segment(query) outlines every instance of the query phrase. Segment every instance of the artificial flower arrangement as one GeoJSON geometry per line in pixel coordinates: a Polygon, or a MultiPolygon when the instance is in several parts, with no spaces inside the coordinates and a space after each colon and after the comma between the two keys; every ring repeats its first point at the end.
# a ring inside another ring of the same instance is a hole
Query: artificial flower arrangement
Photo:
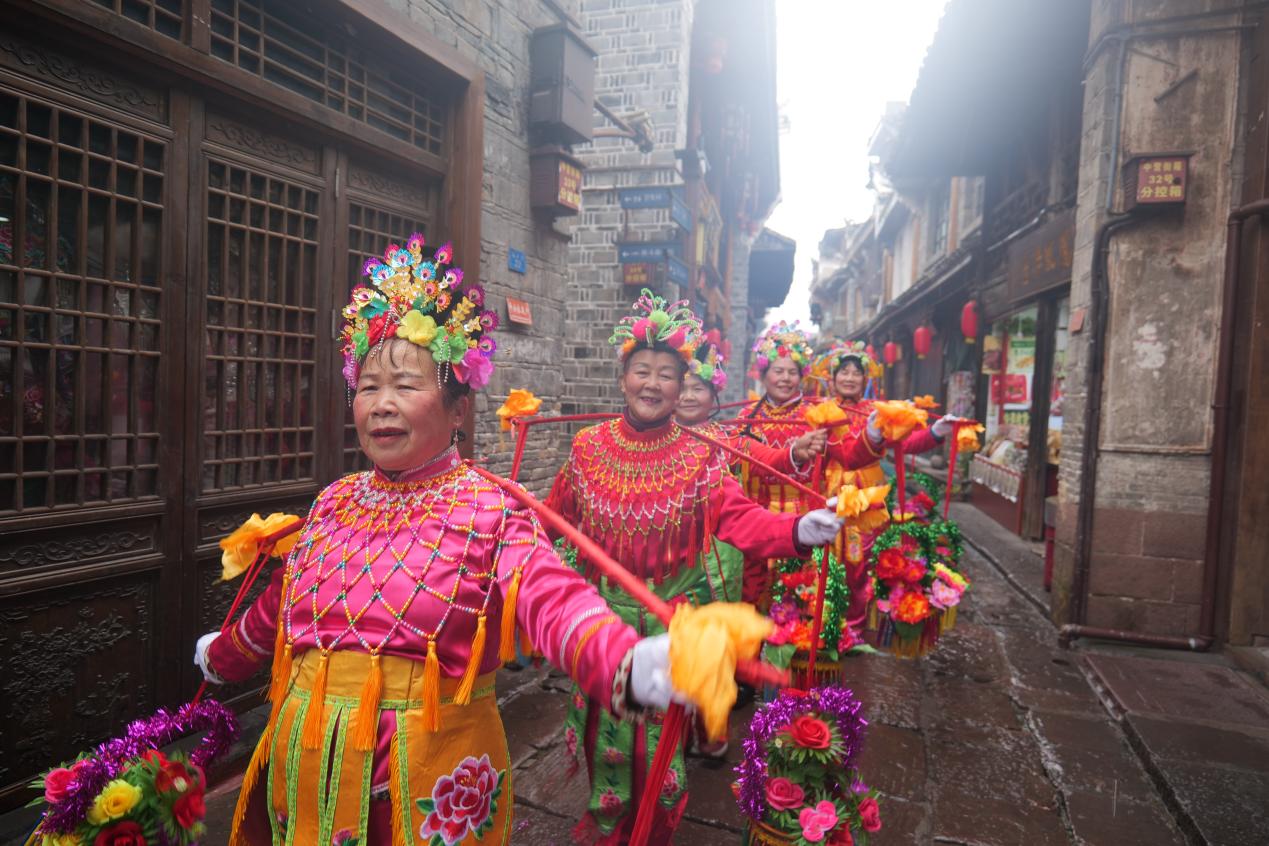
{"type": "Polygon", "coordinates": [[[854,765],[861,748],[866,725],[860,701],[846,688],[829,685],[806,691],[785,689],[772,701],[758,708],[751,721],[735,788],[739,804],[749,823],[746,842],[752,846],[867,846],[869,836],[883,827],[876,793],[862,779],[854,765]]]}
{"type": "Polygon", "coordinates": [[[926,524],[909,521],[894,524],[874,540],[871,557],[873,597],[869,611],[869,629],[876,631],[877,645],[901,657],[919,657],[934,648],[940,635],[955,625],[957,608],[970,582],[956,569],[962,551],[960,531],[954,522],[936,521],[926,524]]]}
{"type": "Polygon", "coordinates": [[[849,599],[845,568],[834,555],[821,547],[814,550],[810,559],[790,558],[778,561],[774,566],[768,616],[777,627],[764,648],[763,657],[775,666],[794,669],[796,684],[805,688],[815,681],[830,681],[840,677],[840,660],[859,640],[846,621],[849,599]],[[818,578],[825,554],[829,555],[822,623],[817,656],[816,679],[796,678],[799,672],[805,674],[811,649],[818,578]]]}
{"type": "Polygon", "coordinates": [[[905,498],[903,514],[900,513],[897,501],[897,491],[893,486],[886,497],[886,504],[896,522],[905,522],[911,520],[926,523],[935,518],[942,501],[943,484],[927,474],[919,472],[908,472],[905,480],[919,489],[916,493],[905,498]]]}
{"type": "Polygon", "coordinates": [[[196,843],[203,834],[205,777],[203,770],[235,741],[240,730],[235,715],[213,699],[184,705],[174,713],[160,709],[154,716],[130,723],[124,736],[102,744],[68,764],[52,768],[30,785],[44,794],[29,805],[45,805],[42,819],[27,841],[30,846],[185,846],[196,843]],[[179,752],[164,754],[159,748],[182,735],[197,731],[207,731],[202,743],[188,755],[179,752]]]}

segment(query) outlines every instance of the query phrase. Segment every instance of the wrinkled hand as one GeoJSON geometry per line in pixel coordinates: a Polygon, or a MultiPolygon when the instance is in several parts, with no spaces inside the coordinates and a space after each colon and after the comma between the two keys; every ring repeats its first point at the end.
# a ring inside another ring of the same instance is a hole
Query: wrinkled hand
{"type": "Polygon", "coordinates": [[[804,434],[796,439],[793,444],[792,453],[794,461],[800,465],[804,464],[812,460],[818,455],[824,452],[828,439],[828,431],[824,429],[815,429],[804,434]]]}
{"type": "Polygon", "coordinates": [[[208,663],[208,652],[211,644],[220,636],[220,632],[211,632],[200,637],[196,643],[194,658],[194,663],[202,672],[208,682],[219,685],[225,682],[212,671],[208,663]]]}
{"type": "Polygon", "coordinates": [[[642,707],[666,710],[673,701],[685,705],[689,703],[686,697],[674,689],[669,676],[669,633],[664,633],[640,640],[634,645],[630,675],[630,696],[642,707]]]}
{"type": "Polygon", "coordinates": [[[934,436],[940,440],[945,438],[954,431],[954,424],[959,421],[964,421],[966,418],[959,417],[951,415],[944,415],[931,426],[931,431],[934,436]]]}
{"type": "Polygon", "coordinates": [[[832,541],[842,529],[844,521],[836,515],[834,509],[836,505],[836,496],[826,503],[826,508],[811,511],[804,515],[797,523],[797,539],[799,544],[805,547],[815,547],[824,545],[832,541]]]}
{"type": "Polygon", "coordinates": [[[883,442],[882,432],[877,424],[877,413],[874,409],[869,415],[867,419],[866,430],[866,436],[874,448],[880,447],[883,442]]]}

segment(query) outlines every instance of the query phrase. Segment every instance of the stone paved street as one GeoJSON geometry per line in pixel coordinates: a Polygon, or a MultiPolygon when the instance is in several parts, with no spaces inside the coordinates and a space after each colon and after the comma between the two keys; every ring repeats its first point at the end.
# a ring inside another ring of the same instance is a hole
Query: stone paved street
{"type": "MultiPolygon", "coordinates": [[[[1126,740],[1078,668],[1076,654],[1059,651],[1052,625],[971,548],[965,565],[975,584],[956,626],[933,655],[917,662],[870,655],[849,660],[849,684],[864,701],[871,728],[862,764],[866,777],[884,792],[884,828],[874,844],[955,843],[1006,846],[1148,843],[1157,846],[1186,843],[1126,740]]],[[[585,777],[570,778],[559,730],[564,715],[566,682],[558,674],[527,670],[500,674],[500,693],[515,769],[517,803],[514,842],[518,846],[564,845],[585,804],[585,777]]],[[[700,846],[739,843],[743,823],[728,789],[739,746],[734,743],[725,768],[694,759],[689,764],[690,805],[676,842],[700,846]]],[[[223,844],[234,790],[227,784],[209,804],[209,820],[220,822],[208,844],[223,844]]],[[[740,737],[748,711],[733,719],[733,737],[740,737]]]]}

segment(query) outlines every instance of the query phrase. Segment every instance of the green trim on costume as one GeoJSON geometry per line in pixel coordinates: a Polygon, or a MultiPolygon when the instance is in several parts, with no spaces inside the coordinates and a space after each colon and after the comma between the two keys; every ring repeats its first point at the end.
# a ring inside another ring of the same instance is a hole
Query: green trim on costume
{"type": "MultiPolygon", "coordinates": [[[[419,710],[423,709],[424,699],[383,699],[380,703],[380,714],[386,710],[419,710]]],[[[360,696],[344,696],[327,694],[325,698],[326,703],[333,706],[337,705],[355,708],[360,702],[360,696]]],[[[472,699],[484,698],[495,694],[496,682],[474,689],[472,693],[472,699]]],[[[310,696],[310,691],[295,689],[291,694],[307,702],[310,696]]],[[[451,705],[456,703],[451,695],[440,699],[440,705],[451,705]]]]}
{"type": "MultiPolygon", "coordinates": [[[[293,846],[296,828],[291,822],[297,801],[300,756],[299,752],[301,744],[302,727],[310,704],[308,697],[304,696],[295,714],[288,743],[288,752],[286,766],[287,824],[285,836],[285,846],[293,846]]],[[[298,692],[293,690],[292,696],[298,692]]]]}
{"type": "Polygon", "coordinates": [[[347,728],[349,709],[339,706],[333,706],[324,728],[321,755],[320,777],[317,800],[319,814],[318,819],[318,843],[329,843],[332,839],[334,814],[338,801],[339,786],[347,728]],[[335,766],[331,768],[332,760],[335,766]]]}
{"type": "MultiPolygon", "coordinates": [[[[403,820],[403,826],[406,842],[405,846],[411,846],[415,841],[411,812],[412,794],[409,781],[409,759],[406,723],[404,712],[398,709],[396,723],[396,736],[398,748],[398,772],[396,776],[399,781],[399,795],[402,806],[400,810],[403,820]]],[[[392,808],[392,814],[396,813],[398,809],[392,808]]]]}
{"type": "Polygon", "coordinates": [[[368,844],[368,818],[370,802],[370,794],[372,789],[374,749],[363,753],[362,778],[362,799],[360,805],[358,828],[359,843],[368,844]]]}

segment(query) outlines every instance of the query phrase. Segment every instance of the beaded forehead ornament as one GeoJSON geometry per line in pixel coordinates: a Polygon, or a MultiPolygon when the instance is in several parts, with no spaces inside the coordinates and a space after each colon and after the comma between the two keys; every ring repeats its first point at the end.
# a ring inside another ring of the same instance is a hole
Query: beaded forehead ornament
{"type": "Polygon", "coordinates": [[[676,351],[689,363],[701,339],[701,324],[685,300],[670,303],[645,288],[633,305],[634,313],[623,318],[615,328],[608,342],[618,348],[619,360],[623,361],[638,349],[664,345],[676,351]]]}
{"type": "Polygon", "coordinates": [[[689,363],[689,372],[713,387],[716,392],[724,389],[727,382],[727,376],[723,369],[726,359],[723,349],[724,345],[717,330],[712,328],[702,336],[689,363]]]}
{"type": "Polygon", "coordinates": [[[498,327],[498,317],[494,312],[482,309],[485,299],[484,289],[474,284],[463,288],[463,270],[450,266],[454,252],[450,242],[441,246],[428,261],[423,258],[424,237],[417,232],[409,237],[405,247],[390,243],[382,258],[369,258],[362,269],[367,281],[353,290],[349,304],[343,310],[345,324],[341,334],[344,359],[343,373],[350,390],[355,390],[362,364],[371,349],[393,338],[403,338],[429,351],[436,363],[441,384],[451,371],[458,381],[478,390],[487,384],[493,370],[492,357],[497,345],[487,334],[498,327]]]}
{"type": "Polygon", "coordinates": [[[809,337],[806,332],[798,328],[798,322],[788,323],[781,321],[767,329],[756,341],[752,349],[755,355],[753,368],[749,374],[757,379],[765,369],[778,358],[788,357],[803,370],[811,361],[812,349],[809,337]]]}

